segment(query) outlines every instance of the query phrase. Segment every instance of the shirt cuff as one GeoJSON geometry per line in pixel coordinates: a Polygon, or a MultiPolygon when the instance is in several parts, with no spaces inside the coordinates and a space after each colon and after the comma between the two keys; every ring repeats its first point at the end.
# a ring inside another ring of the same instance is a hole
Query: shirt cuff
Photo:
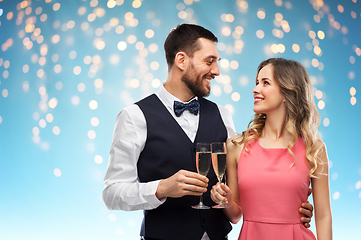
{"type": "Polygon", "coordinates": [[[150,205],[154,208],[158,207],[159,206],[165,202],[167,198],[158,199],[156,196],[156,191],[160,181],[162,180],[156,180],[158,181],[149,182],[148,185],[147,189],[148,191],[147,196],[148,194],[148,198],[147,200],[150,205]]]}

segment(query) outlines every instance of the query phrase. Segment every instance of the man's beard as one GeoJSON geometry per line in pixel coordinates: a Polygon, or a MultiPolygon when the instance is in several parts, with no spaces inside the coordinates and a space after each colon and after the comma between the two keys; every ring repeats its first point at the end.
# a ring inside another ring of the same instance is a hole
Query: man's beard
{"type": "Polygon", "coordinates": [[[194,66],[192,63],[189,68],[185,74],[181,77],[181,79],[187,86],[192,92],[195,96],[200,97],[208,97],[210,93],[210,87],[205,88],[203,84],[203,77],[205,76],[195,76],[196,74],[194,70],[194,66]]]}

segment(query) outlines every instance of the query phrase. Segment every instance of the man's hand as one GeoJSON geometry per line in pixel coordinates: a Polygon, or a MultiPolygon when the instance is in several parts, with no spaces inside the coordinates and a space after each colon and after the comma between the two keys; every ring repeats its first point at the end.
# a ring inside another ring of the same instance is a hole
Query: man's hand
{"type": "Polygon", "coordinates": [[[168,197],[178,198],[187,195],[201,196],[205,192],[207,191],[208,182],[208,178],[197,173],[184,170],[180,170],[169,178],[161,180],[158,186],[156,193],[156,197],[160,199],[168,197]]]}
{"type": "MultiPolygon", "coordinates": [[[[313,205],[309,203],[309,201],[302,203],[300,210],[299,208],[299,212],[305,215],[305,217],[301,217],[301,221],[306,228],[309,228],[310,226],[311,219],[313,215],[313,205]]],[[[312,189],[309,189],[308,194],[309,197],[312,192],[312,189]]]]}

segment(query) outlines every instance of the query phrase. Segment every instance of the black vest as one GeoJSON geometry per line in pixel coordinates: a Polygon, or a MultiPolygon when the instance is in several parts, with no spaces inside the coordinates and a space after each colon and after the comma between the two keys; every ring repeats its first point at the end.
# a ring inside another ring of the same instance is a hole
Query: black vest
{"type": "MultiPolygon", "coordinates": [[[[156,95],[154,94],[136,103],[140,108],[145,116],[147,127],[147,137],[144,149],[141,153],[137,164],[138,176],[140,182],[146,182],[168,178],[177,172],[182,169],[190,171],[196,172],[195,153],[195,147],[197,142],[224,142],[227,138],[227,131],[220,115],[217,105],[210,101],[203,98],[199,98],[200,106],[200,116],[198,129],[194,143],[189,138],[156,95]]],[[[141,235],[150,238],[169,240],[200,240],[205,230],[211,240],[223,239],[230,231],[232,227],[220,209],[197,210],[190,207],[198,204],[200,198],[196,196],[186,196],[179,198],[169,198],[161,205],[158,208],[144,211],[144,217],[142,226],[141,235]]],[[[210,199],[210,191],[213,185],[217,184],[217,179],[211,165],[207,178],[209,178],[208,191],[203,194],[203,201],[206,205],[211,206],[216,204],[210,199]]]]}

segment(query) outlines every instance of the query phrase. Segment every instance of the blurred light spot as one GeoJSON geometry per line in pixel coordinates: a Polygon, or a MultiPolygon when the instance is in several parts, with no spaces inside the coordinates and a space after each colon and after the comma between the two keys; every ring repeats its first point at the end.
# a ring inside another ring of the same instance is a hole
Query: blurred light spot
{"type": "Polygon", "coordinates": [[[230,85],[225,85],[224,88],[224,92],[228,94],[232,92],[233,90],[232,86],[230,85]]]}
{"type": "Polygon", "coordinates": [[[29,85],[28,81],[24,81],[23,84],[23,90],[24,92],[28,92],[29,90],[29,85]]]}
{"type": "Polygon", "coordinates": [[[319,61],[318,60],[314,58],[315,59],[312,59],[311,63],[313,67],[316,67],[314,68],[318,67],[319,63],[319,61]]]}
{"type": "Polygon", "coordinates": [[[298,53],[300,50],[300,46],[297,44],[293,44],[292,46],[292,50],[296,53],[298,53]]]}
{"type": "Polygon", "coordinates": [[[334,200],[338,200],[340,197],[340,193],[339,192],[335,192],[333,195],[333,198],[334,200]]]}
{"type": "Polygon", "coordinates": [[[94,43],[95,47],[99,50],[103,50],[105,47],[105,42],[103,40],[99,39],[94,39],[94,43]]]}
{"type": "Polygon", "coordinates": [[[73,52],[72,50],[69,54],[69,58],[71,59],[75,59],[77,55],[77,52],[73,50],[73,52]]]}
{"type": "Polygon", "coordinates": [[[96,8],[92,11],[94,12],[97,17],[103,17],[105,14],[105,10],[102,8],[98,8],[100,7],[96,8]]]}
{"type": "Polygon", "coordinates": [[[355,105],[357,103],[357,99],[355,97],[351,97],[350,101],[351,105],[355,105]]]}
{"type": "Polygon", "coordinates": [[[8,60],[6,60],[3,65],[5,69],[8,69],[10,66],[10,61],[8,60]]]}
{"type": "Polygon", "coordinates": [[[79,7],[78,11],[78,15],[82,16],[83,15],[86,13],[86,7],[82,6],[80,7],[79,7]]]}
{"type": "Polygon", "coordinates": [[[232,115],[233,115],[235,111],[233,106],[229,104],[228,104],[224,106],[226,107],[224,108],[227,108],[232,115]]]}
{"type": "Polygon", "coordinates": [[[357,188],[355,189],[360,189],[361,187],[361,181],[359,181],[357,182],[355,187],[357,188]]]}
{"type": "Polygon", "coordinates": [[[149,45],[149,51],[153,53],[157,51],[158,49],[158,48],[157,44],[153,43],[149,45]]]}
{"type": "Polygon", "coordinates": [[[45,128],[46,126],[46,121],[43,119],[42,118],[39,122],[39,126],[42,128],[45,128]]]}
{"type": "Polygon", "coordinates": [[[213,85],[211,89],[213,95],[217,97],[218,97],[222,94],[222,90],[220,86],[218,85],[213,85]]]}
{"type": "Polygon", "coordinates": [[[316,46],[314,48],[314,53],[319,56],[320,56],[322,52],[320,47],[316,46]]]}
{"type": "Polygon", "coordinates": [[[116,215],[112,214],[109,214],[108,217],[109,220],[112,221],[116,221],[117,219],[116,215]]]}
{"type": "Polygon", "coordinates": [[[78,105],[80,102],[80,98],[77,96],[73,96],[71,99],[72,104],[74,105],[78,105]]]}
{"type": "Polygon", "coordinates": [[[48,104],[50,108],[54,109],[57,105],[58,102],[56,98],[52,98],[52,100],[51,98],[48,104]]]}
{"type": "Polygon", "coordinates": [[[94,13],[90,13],[87,18],[89,22],[93,22],[96,18],[96,15],[94,13]]]}
{"type": "Polygon", "coordinates": [[[275,15],[275,19],[280,22],[283,20],[283,15],[280,13],[276,13],[275,15]]]}
{"type": "Polygon", "coordinates": [[[3,78],[6,79],[8,78],[9,74],[9,73],[6,69],[3,73],[3,78]]]}
{"type": "Polygon", "coordinates": [[[73,68],[73,72],[75,75],[79,75],[81,72],[81,67],[79,66],[77,66],[73,68]]]}
{"type": "Polygon", "coordinates": [[[48,115],[47,113],[45,120],[46,118],[46,121],[50,123],[51,122],[53,121],[53,115],[49,113],[48,115]]]}
{"type": "Polygon", "coordinates": [[[144,43],[142,42],[137,42],[135,46],[137,50],[142,50],[144,47],[144,43]]]}
{"type": "Polygon", "coordinates": [[[354,56],[350,56],[349,60],[351,64],[354,64],[356,60],[354,56]]]}
{"type": "Polygon", "coordinates": [[[230,68],[234,70],[238,69],[239,65],[240,64],[236,61],[234,60],[230,62],[230,68]]]}
{"type": "Polygon", "coordinates": [[[116,4],[115,0],[109,0],[107,3],[107,7],[109,8],[113,8],[117,5],[116,4]]]}
{"type": "Polygon", "coordinates": [[[91,130],[89,131],[88,132],[88,137],[91,139],[95,139],[96,138],[96,134],[95,131],[91,130]]]}
{"type": "Polygon", "coordinates": [[[122,236],[120,235],[124,235],[124,230],[119,228],[116,229],[116,234],[122,236]]]}
{"type": "Polygon", "coordinates": [[[34,127],[32,130],[33,134],[36,136],[38,136],[40,132],[40,129],[38,127],[34,127]]]}
{"type": "Polygon", "coordinates": [[[328,127],[330,123],[330,120],[327,118],[326,117],[323,121],[323,125],[326,127],[328,127]]]}
{"type": "Polygon", "coordinates": [[[11,20],[13,16],[13,12],[9,12],[6,17],[8,19],[6,20],[11,20]]]}
{"type": "Polygon", "coordinates": [[[264,32],[265,31],[259,30],[256,31],[256,35],[259,39],[263,39],[265,35],[264,32]]]}
{"type": "Polygon", "coordinates": [[[97,109],[98,105],[97,101],[93,100],[92,99],[89,103],[89,105],[90,109],[94,110],[97,109]]]}
{"type": "Polygon", "coordinates": [[[2,122],[2,117],[0,115],[0,125],[2,122]]]}
{"type": "Polygon", "coordinates": [[[94,82],[94,86],[97,88],[101,88],[103,85],[103,80],[98,78],[98,80],[97,78],[94,82]]]}
{"type": "Polygon", "coordinates": [[[141,1],[137,0],[134,0],[132,3],[133,8],[139,8],[141,5],[142,4],[141,1]]]}
{"type": "Polygon", "coordinates": [[[155,70],[159,69],[159,63],[157,61],[153,61],[150,65],[150,68],[153,70],[155,70]]]}
{"type": "Polygon", "coordinates": [[[321,99],[318,103],[318,107],[320,110],[324,109],[325,105],[325,102],[322,100],[321,99]]]}
{"type": "Polygon", "coordinates": [[[350,95],[353,96],[356,94],[356,89],[353,87],[351,87],[350,90],[350,95]]]}
{"type": "Polygon", "coordinates": [[[61,83],[60,81],[56,83],[55,86],[57,90],[61,90],[63,86],[62,81],[61,83]]]}
{"type": "Polygon", "coordinates": [[[239,101],[241,97],[239,93],[238,92],[234,92],[233,94],[232,92],[231,99],[235,102],[239,101]]]}
{"type": "Polygon", "coordinates": [[[52,132],[56,135],[59,135],[60,133],[60,128],[58,126],[54,126],[52,131],[54,131],[52,132]]]}
{"type": "Polygon", "coordinates": [[[231,35],[231,31],[232,32],[230,28],[228,27],[223,27],[222,29],[222,33],[224,36],[228,36],[231,35]]]}
{"type": "Polygon", "coordinates": [[[357,15],[356,12],[352,11],[351,12],[351,17],[355,19],[356,19],[357,15]]]}
{"type": "Polygon", "coordinates": [[[36,121],[38,121],[40,117],[39,113],[38,112],[34,112],[33,115],[33,119],[36,121]]]}
{"type": "Polygon", "coordinates": [[[60,177],[61,175],[61,170],[60,170],[57,168],[54,169],[54,174],[56,177],[60,177]]]}
{"type": "Polygon", "coordinates": [[[331,179],[333,180],[337,180],[338,176],[338,173],[333,173],[331,179]]]}
{"type": "Polygon", "coordinates": [[[241,76],[239,80],[239,81],[241,85],[242,86],[246,86],[248,83],[248,77],[246,76],[241,76]]]}
{"type": "Polygon", "coordinates": [[[158,79],[153,79],[151,82],[151,86],[154,88],[159,88],[161,84],[161,81],[158,79]]]}
{"type": "Polygon", "coordinates": [[[154,35],[154,31],[150,29],[149,29],[145,32],[145,36],[148,38],[152,38],[154,35]]]}
{"type": "Polygon", "coordinates": [[[226,49],[226,45],[222,42],[218,42],[217,45],[217,49],[220,51],[224,51],[226,49]]]}
{"type": "Polygon", "coordinates": [[[97,117],[93,117],[90,122],[91,122],[91,125],[94,126],[98,126],[99,124],[99,119],[97,117]]]}
{"type": "Polygon", "coordinates": [[[315,32],[311,30],[310,32],[309,30],[309,36],[311,39],[315,39],[316,37],[316,33],[315,32]]]}
{"type": "Polygon", "coordinates": [[[259,9],[257,13],[257,17],[260,19],[264,19],[266,15],[266,14],[264,9],[259,9]]]}
{"type": "Polygon", "coordinates": [[[350,71],[348,74],[348,78],[351,80],[353,80],[356,76],[355,72],[354,71],[350,71]]]}
{"type": "Polygon", "coordinates": [[[318,90],[317,90],[315,94],[315,95],[317,99],[321,99],[323,95],[322,91],[318,90]]]}
{"type": "Polygon", "coordinates": [[[43,96],[44,95],[46,94],[46,88],[43,86],[39,88],[39,94],[43,96]]]}
{"type": "Polygon", "coordinates": [[[337,8],[337,10],[341,13],[345,12],[344,11],[344,7],[342,5],[338,5],[337,8]]]}
{"type": "Polygon", "coordinates": [[[62,68],[60,64],[56,64],[54,67],[54,72],[56,73],[60,73],[62,68]]]}
{"type": "Polygon", "coordinates": [[[79,83],[77,87],[77,88],[79,92],[84,92],[86,87],[84,83],[79,83]]]}
{"type": "Polygon", "coordinates": [[[85,56],[84,59],[84,63],[88,65],[89,64],[93,61],[92,60],[91,56],[85,56]]]}
{"type": "Polygon", "coordinates": [[[127,43],[123,41],[120,41],[117,46],[117,47],[120,51],[124,51],[127,47],[127,43]]]}
{"type": "Polygon", "coordinates": [[[96,155],[94,158],[95,163],[100,164],[103,162],[103,158],[99,155],[96,155]]]}
{"type": "Polygon", "coordinates": [[[323,31],[319,30],[317,33],[319,39],[323,40],[325,37],[325,33],[323,31]]]}
{"type": "Polygon", "coordinates": [[[187,13],[185,11],[181,11],[178,13],[178,17],[181,19],[186,19],[187,17],[187,13]]]}
{"type": "MultiPolygon", "coordinates": [[[[39,60],[39,65],[42,66],[46,64],[46,58],[44,57],[40,57],[39,60]]],[[[43,75],[44,75],[44,72],[40,73],[43,75]]],[[[42,68],[41,70],[43,71],[42,68]]],[[[38,75],[40,78],[39,74],[38,75]]]]}
{"type": "Polygon", "coordinates": [[[229,66],[229,61],[226,59],[221,59],[220,64],[222,68],[228,68],[229,66]]]}
{"type": "Polygon", "coordinates": [[[137,79],[132,79],[130,82],[130,86],[133,88],[138,88],[140,84],[139,80],[137,79]]]}

